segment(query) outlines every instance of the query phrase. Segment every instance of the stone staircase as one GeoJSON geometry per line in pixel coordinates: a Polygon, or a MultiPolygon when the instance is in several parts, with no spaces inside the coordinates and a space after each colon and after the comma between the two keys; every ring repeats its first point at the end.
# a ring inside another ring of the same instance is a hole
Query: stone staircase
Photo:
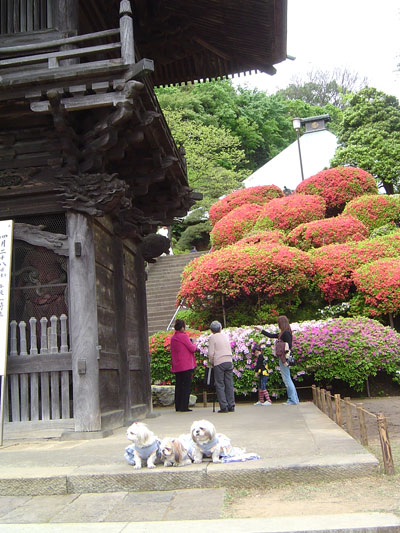
{"type": "Polygon", "coordinates": [[[182,271],[187,264],[194,259],[204,254],[206,252],[195,252],[173,256],[163,256],[158,258],[156,263],[149,265],[148,274],[148,278],[146,283],[148,327],[149,335],[161,330],[166,330],[176,310],[176,300],[177,294],[180,288],[182,271]]]}

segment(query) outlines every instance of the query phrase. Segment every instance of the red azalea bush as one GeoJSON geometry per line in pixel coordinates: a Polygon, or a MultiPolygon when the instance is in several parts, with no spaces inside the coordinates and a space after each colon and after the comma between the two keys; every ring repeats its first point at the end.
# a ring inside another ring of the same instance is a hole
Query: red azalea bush
{"type": "Polygon", "coordinates": [[[350,289],[353,287],[353,272],[361,266],[381,258],[397,256],[400,252],[400,231],[393,234],[366,240],[356,243],[337,244],[326,246],[310,251],[309,254],[313,261],[316,272],[315,281],[323,293],[326,300],[330,301],[335,300],[344,300],[348,297],[350,289]]]}
{"type": "Polygon", "coordinates": [[[325,201],[321,196],[311,195],[300,195],[294,194],[292,195],[275,199],[262,206],[260,216],[255,226],[255,229],[263,229],[272,222],[274,228],[286,231],[291,231],[300,224],[305,223],[324,218],[325,214],[325,201]]]}
{"type": "Polygon", "coordinates": [[[397,314],[400,310],[400,258],[390,258],[388,259],[381,259],[362,266],[353,273],[353,279],[358,292],[363,296],[368,311],[371,316],[377,316],[390,313],[397,314]]]}
{"type": "Polygon", "coordinates": [[[185,298],[188,306],[194,308],[210,305],[210,298],[214,297],[219,298],[224,295],[226,301],[232,301],[254,295],[262,295],[270,299],[279,295],[288,295],[292,298],[302,289],[309,286],[309,280],[313,277],[314,269],[311,259],[305,252],[282,245],[261,244],[250,246],[233,245],[198,258],[185,267],[182,277],[182,283],[178,300],[185,298]]]}
{"type": "Polygon", "coordinates": [[[288,244],[299,248],[306,251],[312,248],[317,248],[331,244],[338,243],[343,243],[349,241],[358,241],[366,239],[369,233],[368,228],[359,220],[350,216],[340,216],[336,217],[330,218],[315,221],[299,225],[288,234],[288,244]]]}
{"type": "Polygon", "coordinates": [[[241,239],[247,232],[253,228],[255,222],[259,217],[262,207],[256,204],[244,204],[229,213],[216,223],[211,232],[210,237],[213,248],[217,249],[234,243],[241,239]]]}
{"type": "Polygon", "coordinates": [[[342,212],[346,204],[353,199],[365,194],[376,194],[378,191],[375,180],[371,174],[359,168],[349,167],[338,167],[324,170],[302,181],[297,187],[295,192],[299,194],[314,195],[318,195],[323,197],[326,203],[327,217],[335,216],[342,212]]]}
{"type": "Polygon", "coordinates": [[[264,186],[258,186],[237,190],[226,196],[212,205],[209,211],[209,216],[212,223],[214,225],[226,215],[234,209],[243,205],[251,203],[261,205],[266,203],[272,199],[283,196],[282,190],[278,187],[274,185],[268,185],[264,186]]]}
{"type": "Polygon", "coordinates": [[[375,195],[367,195],[354,199],[347,204],[344,210],[344,214],[355,217],[361,221],[371,230],[378,228],[389,223],[397,223],[400,219],[400,199],[398,195],[373,194],[375,195]]]}
{"type": "Polygon", "coordinates": [[[286,244],[286,237],[285,233],[279,230],[273,230],[267,231],[257,232],[251,233],[237,242],[236,245],[252,245],[261,243],[265,243],[286,244]]]}

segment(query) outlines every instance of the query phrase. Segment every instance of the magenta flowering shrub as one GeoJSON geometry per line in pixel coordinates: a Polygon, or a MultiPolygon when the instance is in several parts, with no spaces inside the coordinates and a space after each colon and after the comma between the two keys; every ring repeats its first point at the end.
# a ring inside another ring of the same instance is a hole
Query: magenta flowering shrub
{"type": "Polygon", "coordinates": [[[365,194],[377,194],[378,190],[375,180],[371,174],[359,168],[342,166],[321,171],[315,175],[306,179],[299,184],[296,189],[296,194],[317,195],[322,196],[326,203],[327,217],[335,216],[342,212],[346,204],[353,199],[365,194]]]}
{"type": "MultiPolygon", "coordinates": [[[[340,380],[346,383],[358,391],[362,391],[367,378],[382,370],[392,377],[395,382],[400,383],[400,335],[390,328],[382,326],[379,322],[366,318],[350,318],[346,319],[334,319],[296,323],[292,323],[293,337],[292,352],[297,363],[290,369],[295,384],[307,377],[314,380],[317,384],[340,380]]],[[[236,394],[245,395],[257,391],[257,378],[254,371],[256,360],[252,352],[255,343],[260,344],[268,361],[269,373],[268,388],[272,397],[280,397],[286,395],[277,360],[272,354],[273,339],[268,339],[252,326],[243,328],[229,328],[222,330],[228,335],[232,349],[234,372],[234,385],[236,394]]],[[[170,333],[160,332],[151,338],[150,347],[152,358],[152,382],[171,383],[172,377],[170,370],[170,333]]],[[[208,341],[210,333],[191,332],[198,349],[196,356],[197,366],[194,379],[195,389],[201,391],[204,374],[204,369],[208,364],[208,341]]],[[[263,325],[264,329],[270,332],[277,332],[276,325],[263,325]]]]}
{"type": "Polygon", "coordinates": [[[364,225],[368,227],[370,231],[390,223],[396,223],[400,221],[400,199],[398,195],[375,194],[373,195],[365,195],[351,201],[346,205],[343,214],[355,217],[361,221],[364,225]]]}
{"type": "Polygon", "coordinates": [[[311,195],[300,195],[295,194],[275,199],[262,206],[260,215],[255,226],[255,230],[264,229],[270,225],[272,220],[273,228],[288,232],[292,230],[300,224],[305,223],[324,218],[325,214],[325,201],[321,196],[311,195]]]}
{"type": "Polygon", "coordinates": [[[369,232],[367,227],[359,220],[350,216],[339,216],[298,225],[293,231],[292,229],[287,238],[289,245],[297,247],[303,250],[307,250],[336,243],[343,243],[349,241],[359,241],[367,238],[369,232]]]}
{"type": "Polygon", "coordinates": [[[395,258],[381,259],[362,266],[353,272],[353,280],[359,294],[363,297],[370,316],[377,316],[390,313],[396,315],[400,310],[400,258],[396,257],[395,258]]]}
{"type": "Polygon", "coordinates": [[[226,215],[241,205],[250,203],[262,205],[275,198],[284,196],[282,190],[278,187],[274,185],[267,185],[265,186],[256,186],[237,190],[229,194],[212,205],[209,211],[209,216],[212,223],[214,225],[226,215]]]}
{"type": "Polygon", "coordinates": [[[230,212],[215,224],[210,234],[210,238],[214,249],[216,249],[233,244],[239,240],[249,231],[253,228],[255,222],[258,218],[262,209],[260,205],[254,204],[245,204],[230,212]]]}
{"type": "Polygon", "coordinates": [[[358,391],[362,391],[369,376],[376,376],[377,372],[383,370],[396,382],[400,383],[400,351],[399,344],[400,336],[396,331],[373,320],[361,318],[340,318],[321,321],[305,322],[294,328],[293,354],[299,367],[304,369],[309,374],[313,374],[316,382],[329,382],[335,379],[343,381],[358,391]]]}

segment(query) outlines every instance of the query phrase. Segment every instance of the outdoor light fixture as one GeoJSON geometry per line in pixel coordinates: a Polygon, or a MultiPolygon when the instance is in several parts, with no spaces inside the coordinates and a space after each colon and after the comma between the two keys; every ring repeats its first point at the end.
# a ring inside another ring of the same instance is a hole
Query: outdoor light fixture
{"type": "Polygon", "coordinates": [[[301,173],[302,182],[304,180],[304,176],[302,160],[300,142],[300,129],[302,125],[302,119],[300,118],[294,118],[292,122],[293,126],[293,127],[296,131],[298,148],[301,173]]]}

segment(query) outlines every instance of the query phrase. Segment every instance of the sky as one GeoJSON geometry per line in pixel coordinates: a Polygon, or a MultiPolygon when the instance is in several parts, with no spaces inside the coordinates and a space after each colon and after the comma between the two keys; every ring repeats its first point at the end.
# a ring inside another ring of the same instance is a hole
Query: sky
{"type": "Polygon", "coordinates": [[[400,72],[396,70],[400,61],[400,0],[288,0],[287,54],[296,57],[295,61],[287,60],[274,66],[278,72],[273,76],[261,73],[235,79],[234,84],[267,91],[270,95],[278,89],[287,87],[294,77],[302,76],[312,70],[332,71],[336,69],[346,69],[368,79],[368,85],[400,99],[400,72]]]}

